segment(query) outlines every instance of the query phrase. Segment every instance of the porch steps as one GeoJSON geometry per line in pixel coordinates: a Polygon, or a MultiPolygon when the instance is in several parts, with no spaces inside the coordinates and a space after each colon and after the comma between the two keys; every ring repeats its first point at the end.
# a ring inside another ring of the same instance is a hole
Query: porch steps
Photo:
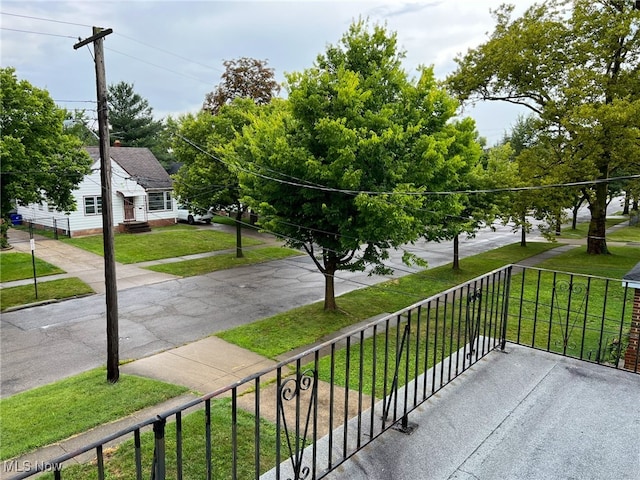
{"type": "Polygon", "coordinates": [[[139,233],[150,232],[151,230],[150,226],[149,226],[148,222],[138,221],[132,222],[126,222],[122,224],[124,228],[124,233],[139,233]]]}

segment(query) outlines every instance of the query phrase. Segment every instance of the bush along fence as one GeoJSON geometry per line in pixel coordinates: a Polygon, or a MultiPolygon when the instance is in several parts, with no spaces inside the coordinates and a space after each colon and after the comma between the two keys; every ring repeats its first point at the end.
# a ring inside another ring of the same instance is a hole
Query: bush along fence
{"type": "Polygon", "coordinates": [[[493,350],[502,349],[510,342],[635,373],[639,373],[637,345],[631,362],[622,364],[633,344],[629,339],[633,321],[630,288],[619,280],[563,273],[512,265],[492,272],[406,308],[279,363],[276,367],[263,371],[68,454],[39,464],[13,478],[26,478],[42,470],[57,478],[188,478],[207,479],[218,478],[293,479],[322,478],[390,428],[410,433],[414,427],[410,420],[411,412],[493,350]]]}

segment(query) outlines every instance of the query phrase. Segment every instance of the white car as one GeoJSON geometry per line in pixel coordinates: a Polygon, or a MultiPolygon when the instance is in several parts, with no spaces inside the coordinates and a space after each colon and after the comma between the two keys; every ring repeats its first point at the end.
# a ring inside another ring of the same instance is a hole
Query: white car
{"type": "Polygon", "coordinates": [[[177,214],[177,220],[186,222],[191,225],[197,222],[203,222],[207,224],[211,223],[213,217],[213,213],[211,209],[203,214],[197,214],[190,211],[187,207],[182,205],[178,205],[177,214]]]}

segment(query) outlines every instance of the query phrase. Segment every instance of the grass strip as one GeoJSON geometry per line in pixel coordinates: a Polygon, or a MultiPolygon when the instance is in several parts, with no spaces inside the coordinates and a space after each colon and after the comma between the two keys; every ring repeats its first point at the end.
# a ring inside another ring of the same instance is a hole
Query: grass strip
{"type": "Polygon", "coordinates": [[[550,258],[537,265],[537,267],[561,271],[607,277],[610,278],[622,279],[640,260],[640,247],[621,246],[609,246],[610,254],[604,255],[592,255],[587,253],[585,245],[570,250],[554,258],[550,258]]]}
{"type": "Polygon", "coordinates": [[[323,337],[340,329],[385,312],[393,312],[494,269],[526,258],[556,247],[559,244],[543,243],[529,243],[527,247],[521,247],[517,243],[462,259],[460,270],[454,271],[449,264],[381,283],[373,286],[353,291],[340,296],[338,300],[339,312],[324,312],[322,302],[297,308],[268,318],[219,333],[217,336],[227,341],[272,359],[293,349],[319,341],[323,337]]]}
{"type": "Polygon", "coordinates": [[[3,311],[11,307],[26,305],[33,303],[52,300],[58,300],[80,296],[95,293],[91,287],[79,279],[74,277],[37,283],[38,296],[36,298],[34,285],[25,285],[0,289],[0,310],[3,311]]]}
{"type": "MultiPolygon", "coordinates": [[[[128,264],[222,250],[236,248],[236,237],[232,234],[189,226],[178,225],[140,234],[115,234],[114,239],[115,260],[120,263],[128,264]]],[[[99,255],[103,255],[103,239],[101,235],[82,237],[68,238],[62,241],[99,255]]],[[[243,238],[243,246],[250,246],[258,245],[264,242],[251,238],[243,238]]]]}
{"type": "MultiPolygon", "coordinates": [[[[182,421],[182,479],[187,480],[199,480],[207,478],[206,432],[205,425],[207,420],[204,411],[199,410],[184,417],[182,421]]],[[[232,432],[231,419],[231,399],[217,399],[211,402],[211,456],[212,470],[214,478],[232,478],[232,461],[233,457],[231,437],[232,432]]],[[[237,446],[236,455],[237,469],[236,474],[237,478],[255,478],[255,416],[244,411],[237,409],[237,446]]],[[[106,452],[105,471],[105,478],[114,479],[130,479],[136,474],[134,440],[129,440],[106,452]]],[[[260,419],[260,443],[259,472],[262,474],[275,466],[276,436],[275,425],[260,419]]],[[[166,456],[166,478],[178,478],[175,454],[170,453],[176,451],[176,427],[167,423],[165,439],[166,456]]],[[[94,462],[86,465],[74,465],[63,468],[63,478],[76,480],[95,479],[97,468],[94,462]]],[[[152,431],[141,434],[141,455],[143,472],[152,472],[154,438],[152,431]]],[[[289,456],[283,434],[280,449],[284,455],[289,456]]],[[[53,478],[52,473],[42,478],[53,478]]]]}
{"type": "MultiPolygon", "coordinates": [[[[565,226],[562,230],[560,236],[557,238],[574,239],[582,239],[587,237],[590,225],[590,221],[577,223],[575,230],[570,227],[565,226]]],[[[606,227],[607,229],[620,223],[628,221],[628,218],[606,218],[606,227]]],[[[609,234],[607,234],[607,239],[611,239],[609,234]]]]}
{"type": "MultiPolygon", "coordinates": [[[[0,253],[0,282],[6,282],[32,278],[34,273],[33,268],[33,262],[32,255],[28,253],[7,251],[0,253]]],[[[65,272],[63,270],[35,257],[36,277],[46,276],[65,272]]]]}
{"type": "Polygon", "coordinates": [[[235,254],[219,254],[203,258],[173,262],[145,267],[153,271],[186,277],[207,274],[215,271],[233,268],[245,265],[256,264],[289,257],[294,256],[302,255],[302,253],[296,250],[280,247],[266,247],[250,250],[245,250],[243,258],[237,258],[235,254]]]}
{"type": "Polygon", "coordinates": [[[607,240],[618,242],[640,242],[640,224],[633,226],[622,227],[611,233],[607,234],[607,240]]]}
{"type": "Polygon", "coordinates": [[[106,368],[98,368],[64,380],[40,387],[0,400],[0,414],[2,421],[0,428],[0,460],[8,459],[63,439],[105,423],[121,418],[145,407],[156,404],[184,393],[187,388],[136,376],[123,374],[117,383],[113,384],[106,381],[106,368]]]}

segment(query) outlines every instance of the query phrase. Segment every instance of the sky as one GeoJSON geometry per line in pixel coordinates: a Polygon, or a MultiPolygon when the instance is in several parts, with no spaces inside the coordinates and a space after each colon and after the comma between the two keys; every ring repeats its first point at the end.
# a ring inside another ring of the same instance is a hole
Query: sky
{"type": "MultiPolygon", "coordinates": [[[[123,81],[134,85],[134,91],[148,101],[157,119],[197,112],[202,106],[205,96],[220,83],[225,61],[246,57],[266,60],[279,82],[285,81],[285,74],[311,68],[317,56],[325,51],[328,45],[337,44],[352,22],[360,18],[384,25],[389,31],[397,33],[399,46],[407,53],[402,67],[413,77],[419,65],[433,66],[436,78],[443,79],[456,68],[455,57],[487,40],[496,24],[490,12],[504,2],[500,0],[379,1],[215,1],[114,0],[108,1],[3,0],[0,5],[0,66],[15,68],[17,77],[29,81],[33,86],[47,90],[58,105],[69,110],[84,109],[90,118],[96,118],[96,88],[92,46],[73,48],[77,41],[91,36],[93,26],[114,30],[104,41],[106,78],[108,86],[123,81]]],[[[528,114],[524,108],[497,102],[482,102],[474,106],[466,105],[460,115],[474,117],[480,135],[492,146],[512,127],[518,116],[528,114]]],[[[522,13],[533,1],[517,0],[515,15],[522,13]]]]}

